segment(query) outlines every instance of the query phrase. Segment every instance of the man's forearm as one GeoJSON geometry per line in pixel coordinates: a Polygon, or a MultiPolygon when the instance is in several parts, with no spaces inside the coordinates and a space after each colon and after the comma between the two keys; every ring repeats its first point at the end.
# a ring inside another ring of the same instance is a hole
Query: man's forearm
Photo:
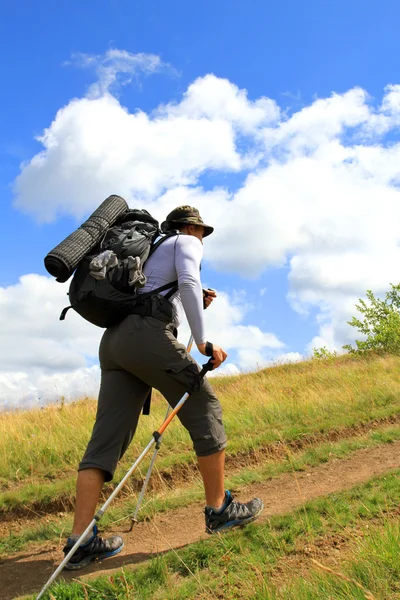
{"type": "Polygon", "coordinates": [[[182,303],[192,333],[195,341],[196,345],[202,344],[206,342],[203,314],[203,296],[200,281],[190,280],[181,284],[179,289],[182,303]]]}

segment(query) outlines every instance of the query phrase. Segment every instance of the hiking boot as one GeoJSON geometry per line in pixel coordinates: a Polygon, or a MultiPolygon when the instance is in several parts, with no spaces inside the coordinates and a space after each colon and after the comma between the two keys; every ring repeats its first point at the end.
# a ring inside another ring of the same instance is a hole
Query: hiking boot
{"type": "Polygon", "coordinates": [[[255,520],[261,513],[264,507],[262,500],[255,498],[246,503],[241,503],[234,500],[229,490],[225,491],[225,499],[223,507],[218,511],[208,507],[205,508],[205,512],[206,532],[210,534],[227,530],[231,528],[247,524],[255,520]]]}
{"type": "MultiPolygon", "coordinates": [[[[93,535],[87,542],[79,546],[69,561],[65,566],[65,569],[70,570],[75,570],[80,569],[86,566],[96,559],[103,559],[114,556],[120,552],[124,545],[122,538],[118,536],[115,536],[105,539],[98,536],[98,530],[96,524],[93,528],[93,535]]],[[[75,544],[77,540],[73,538],[68,538],[66,546],[63,549],[65,557],[75,544]]]]}

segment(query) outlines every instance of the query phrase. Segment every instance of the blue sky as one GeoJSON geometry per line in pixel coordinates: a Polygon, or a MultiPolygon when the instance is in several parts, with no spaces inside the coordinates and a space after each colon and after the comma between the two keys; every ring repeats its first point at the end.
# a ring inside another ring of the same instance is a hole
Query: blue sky
{"type": "MultiPolygon", "coordinates": [[[[45,254],[83,220],[72,210],[50,222],[42,223],[32,204],[41,205],[39,195],[15,206],[15,180],[28,162],[44,148],[36,138],[54,123],[57,112],[75,99],[82,100],[99,77],[94,68],[78,67],[75,55],[103,57],[113,48],[131,54],[157,55],[165,66],[155,72],[136,72],[128,85],[113,86],[109,91],[132,116],[139,109],[150,116],[162,105],[179,105],[193,82],[210,74],[246,91],[249,105],[266,96],[280,108],[279,124],[273,124],[274,132],[308,107],[317,113],[316,99],[329,99],[333,93],[342,98],[352,116],[355,109],[345,93],[359,86],[370,95],[353,103],[370,109],[369,117],[359,116],[356,125],[364,131],[352,149],[360,161],[358,146],[388,150],[396,143],[398,126],[393,105],[383,139],[374,115],[387,115],[382,103],[386,86],[398,84],[400,5],[396,1],[318,0],[267,2],[263,0],[195,3],[172,0],[168,2],[104,1],[43,1],[39,3],[18,0],[3,4],[0,25],[1,71],[4,84],[0,102],[0,182],[2,215],[0,231],[6,253],[0,273],[0,285],[8,301],[20,277],[27,274],[47,275],[42,264],[45,254]],[[373,127],[375,134],[366,141],[365,132],[373,127]]],[[[341,231],[340,211],[332,218],[332,202],[327,210],[328,232],[337,231],[342,245],[335,257],[329,248],[321,249],[316,230],[309,234],[307,251],[302,241],[287,243],[280,260],[272,258],[273,251],[266,254],[265,261],[250,278],[227,257],[206,257],[203,273],[204,282],[226,293],[232,306],[239,300],[241,326],[253,326],[272,334],[284,344],[281,349],[262,350],[265,361],[281,353],[305,353],[312,340],[338,347],[350,338],[344,324],[351,313],[349,307],[368,285],[383,293],[385,281],[365,278],[354,288],[346,281],[314,275],[326,269],[313,264],[319,255],[328,270],[344,271],[340,265],[344,250],[353,251],[351,230],[341,231]]],[[[187,186],[209,192],[221,188],[233,197],[245,185],[249,174],[259,175],[270,163],[269,149],[257,164],[240,168],[207,168],[199,171],[187,186]]],[[[16,352],[14,362],[3,371],[4,378],[12,377],[13,393],[18,395],[16,373],[23,372],[26,380],[41,378],[40,370],[29,371],[27,359],[16,352]]],[[[259,131],[238,135],[235,148],[242,157],[249,148],[258,152],[261,137],[267,135],[260,125],[259,131]]],[[[341,109],[340,133],[329,134],[329,156],[333,157],[335,139],[347,147],[346,136],[353,131],[352,117],[341,109]]],[[[309,183],[298,181],[299,198],[295,197],[287,218],[301,205],[309,183]]],[[[240,214],[249,236],[253,236],[251,202],[240,214]]],[[[328,130],[337,110],[329,106],[319,128],[328,130]]],[[[63,348],[74,343],[54,334],[51,342],[63,348]]],[[[240,368],[239,349],[232,341],[231,358],[240,368]]],[[[289,150],[283,137],[274,142],[274,151],[289,150]]],[[[153,199],[162,208],[162,195],[169,187],[164,184],[153,199]]],[[[257,248],[246,255],[247,264],[257,263],[257,248]]],[[[266,195],[272,193],[271,173],[266,174],[266,195]]],[[[90,352],[82,353],[89,366],[96,360],[90,352]]],[[[313,128],[313,117],[304,126],[301,135],[313,128]]],[[[299,154],[290,147],[293,170],[299,154]]],[[[384,181],[389,199],[390,186],[396,175],[384,181]]],[[[310,143],[303,157],[315,151],[315,142],[310,143]]],[[[353,179],[358,191],[363,189],[364,181],[353,179]]],[[[21,304],[20,323],[28,314],[21,304]]],[[[0,396],[7,405],[7,386],[0,396]]],[[[73,367],[63,366],[62,373],[73,372],[73,367]]],[[[381,186],[382,172],[373,175],[381,186]]],[[[360,254],[365,245],[361,240],[356,253],[360,254]]],[[[321,199],[329,192],[321,186],[321,199]]],[[[121,194],[116,178],[114,191],[121,194]]],[[[287,181],[291,169],[281,175],[287,181]]],[[[9,321],[9,311],[0,315],[9,321]]],[[[14,336],[11,325],[6,336],[14,336]]],[[[298,128],[292,136],[300,136],[298,128]]],[[[266,208],[266,228],[269,222],[266,208]]],[[[249,359],[242,366],[249,367],[249,359]]]]}

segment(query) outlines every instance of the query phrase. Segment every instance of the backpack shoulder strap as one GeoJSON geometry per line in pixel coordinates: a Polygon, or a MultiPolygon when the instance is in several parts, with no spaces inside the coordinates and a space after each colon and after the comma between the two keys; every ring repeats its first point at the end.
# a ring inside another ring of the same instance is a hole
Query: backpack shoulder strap
{"type": "Polygon", "coordinates": [[[169,233],[164,235],[156,242],[152,245],[149,255],[149,257],[152,255],[163,242],[172,237],[176,237],[182,234],[178,231],[173,231],[169,233]]]}
{"type": "MultiPolygon", "coordinates": [[[[166,299],[170,299],[172,295],[178,291],[178,280],[165,284],[149,292],[142,294],[137,295],[136,303],[142,303],[147,299],[161,292],[166,290],[170,290],[165,296],[166,299]]],[[[152,247],[149,254],[148,259],[163,242],[172,237],[177,237],[182,234],[177,230],[169,233],[161,237],[152,247]]]]}

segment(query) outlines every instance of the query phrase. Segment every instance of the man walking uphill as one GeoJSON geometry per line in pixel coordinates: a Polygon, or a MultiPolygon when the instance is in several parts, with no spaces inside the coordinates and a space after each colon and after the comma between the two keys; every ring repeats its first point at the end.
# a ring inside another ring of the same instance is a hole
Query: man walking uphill
{"type": "MultiPolygon", "coordinates": [[[[176,235],[169,235],[149,257],[144,266],[147,282],[131,315],[127,316],[120,324],[105,330],[100,346],[101,382],[96,419],[91,438],[78,470],[75,516],[72,533],[64,549],[65,554],[71,549],[93,518],[104,482],[111,481],[117,464],[132,440],[142,408],[153,386],[163,394],[171,406],[175,405],[197,377],[199,366],[174,336],[185,312],[199,352],[206,356],[206,338],[203,319],[203,294],[200,278],[200,265],[203,253],[202,240],[213,232],[213,228],[203,222],[196,208],[184,206],[171,211],[161,229],[166,233],[176,231],[176,235]],[[148,293],[164,286],[164,291],[152,296],[148,293]]],[[[230,492],[224,490],[224,465],[227,440],[223,426],[221,406],[208,381],[204,378],[177,416],[190,433],[205,488],[206,505],[205,512],[206,532],[212,533],[248,523],[256,518],[263,509],[263,502],[256,498],[246,503],[234,501],[230,492]]],[[[106,539],[99,537],[95,526],[65,567],[71,569],[80,569],[95,559],[110,557],[121,551],[123,542],[119,535],[106,539]]],[[[227,356],[223,349],[213,344],[213,367],[218,368],[227,356]]],[[[216,295],[212,290],[204,302],[207,307],[216,295]]]]}

